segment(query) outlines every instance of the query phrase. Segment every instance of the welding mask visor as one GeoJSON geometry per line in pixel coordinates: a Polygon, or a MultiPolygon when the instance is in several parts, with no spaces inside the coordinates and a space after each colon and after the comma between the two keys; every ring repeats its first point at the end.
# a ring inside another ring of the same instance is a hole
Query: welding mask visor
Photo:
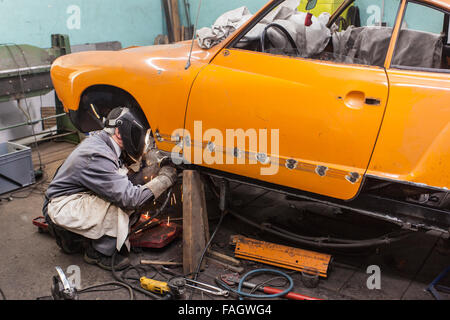
{"type": "Polygon", "coordinates": [[[131,112],[126,112],[128,113],[123,114],[120,118],[116,120],[116,126],[119,130],[122,140],[124,149],[128,155],[136,162],[142,155],[144,151],[145,145],[145,138],[147,130],[144,127],[136,118],[131,112]]]}

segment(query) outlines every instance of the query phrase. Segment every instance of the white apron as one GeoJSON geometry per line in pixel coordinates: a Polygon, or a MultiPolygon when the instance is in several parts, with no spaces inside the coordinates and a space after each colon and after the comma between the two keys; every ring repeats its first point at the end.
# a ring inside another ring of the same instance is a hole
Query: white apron
{"type": "Polygon", "coordinates": [[[129,229],[129,215],[133,211],[127,212],[109,202],[108,202],[89,192],[85,192],[67,196],[62,196],[51,200],[48,205],[48,215],[55,224],[65,229],[90,239],[98,239],[105,235],[112,237],[117,238],[116,249],[120,250],[124,243],[129,251],[130,249],[130,244],[128,240],[126,241],[129,229]]]}

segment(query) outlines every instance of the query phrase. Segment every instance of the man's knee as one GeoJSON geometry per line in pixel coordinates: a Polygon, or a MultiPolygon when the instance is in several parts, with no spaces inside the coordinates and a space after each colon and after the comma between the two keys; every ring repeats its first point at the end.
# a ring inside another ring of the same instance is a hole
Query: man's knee
{"type": "Polygon", "coordinates": [[[48,225],[48,229],[50,234],[55,238],[57,245],[61,248],[64,253],[71,254],[78,253],[82,252],[88,239],[85,238],[80,235],[74,233],[58,226],[46,215],[45,217],[48,225]]]}

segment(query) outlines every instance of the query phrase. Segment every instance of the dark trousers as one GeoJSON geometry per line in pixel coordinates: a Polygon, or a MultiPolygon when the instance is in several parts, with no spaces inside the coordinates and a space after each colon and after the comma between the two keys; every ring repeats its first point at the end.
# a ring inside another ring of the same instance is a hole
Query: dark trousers
{"type": "MultiPolygon", "coordinates": [[[[116,238],[105,235],[98,239],[89,239],[60,227],[53,223],[53,222],[48,215],[47,209],[48,203],[47,199],[44,201],[43,212],[50,233],[55,239],[58,246],[66,253],[71,254],[81,252],[89,245],[90,245],[97,251],[107,256],[112,256],[116,249],[116,238]]],[[[130,227],[136,223],[139,218],[139,214],[133,213],[130,217],[130,227]]]]}

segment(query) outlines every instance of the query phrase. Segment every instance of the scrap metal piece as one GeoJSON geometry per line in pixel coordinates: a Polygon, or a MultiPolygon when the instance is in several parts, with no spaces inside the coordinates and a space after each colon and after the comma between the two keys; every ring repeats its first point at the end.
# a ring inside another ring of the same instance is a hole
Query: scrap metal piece
{"type": "Polygon", "coordinates": [[[332,256],[330,255],[277,244],[270,243],[241,236],[235,236],[232,241],[236,245],[235,252],[235,257],[259,262],[284,268],[300,271],[312,275],[318,275],[325,278],[327,277],[328,267],[331,262],[332,256]]]}

